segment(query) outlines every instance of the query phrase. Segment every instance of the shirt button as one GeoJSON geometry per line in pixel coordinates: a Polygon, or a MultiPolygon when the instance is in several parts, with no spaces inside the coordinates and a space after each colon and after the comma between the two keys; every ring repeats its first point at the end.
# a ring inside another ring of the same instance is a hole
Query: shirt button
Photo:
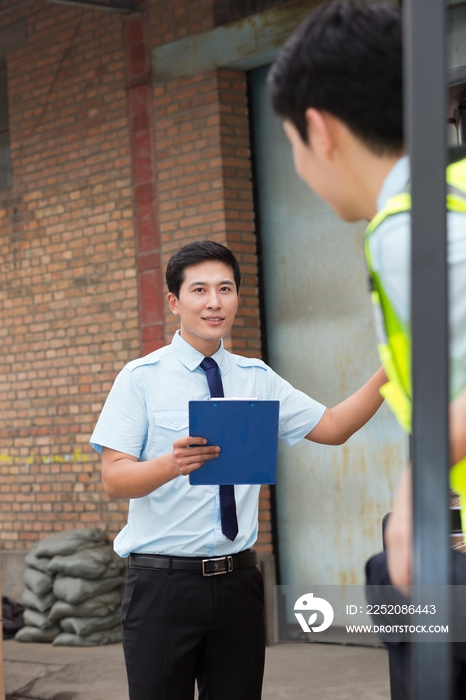
{"type": "Polygon", "coordinates": [[[174,427],[177,428],[179,427],[179,422],[174,422],[174,427]]]}
{"type": "Polygon", "coordinates": [[[216,524],[215,527],[216,530],[220,529],[220,525],[218,524],[216,524]]]}

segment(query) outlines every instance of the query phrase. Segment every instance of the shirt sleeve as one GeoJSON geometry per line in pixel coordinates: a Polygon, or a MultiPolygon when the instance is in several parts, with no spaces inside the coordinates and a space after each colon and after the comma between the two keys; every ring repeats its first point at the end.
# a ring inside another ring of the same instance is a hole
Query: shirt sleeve
{"type": "Polygon", "coordinates": [[[134,373],[125,367],[117,377],[105,403],[90,441],[91,446],[101,454],[104,446],[130,455],[139,459],[147,439],[148,427],[148,418],[144,388],[134,373]]]}
{"type": "Polygon", "coordinates": [[[279,437],[292,446],[307,435],[318,424],[327,407],[316,401],[304,393],[296,389],[288,382],[269,368],[270,399],[280,401],[279,424],[279,437]]]}

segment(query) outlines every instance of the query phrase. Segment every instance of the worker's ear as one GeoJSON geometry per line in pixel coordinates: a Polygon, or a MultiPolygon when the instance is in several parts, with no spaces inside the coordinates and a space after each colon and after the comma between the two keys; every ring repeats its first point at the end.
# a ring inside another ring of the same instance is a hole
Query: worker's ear
{"type": "Polygon", "coordinates": [[[313,108],[308,108],[305,113],[307,123],[308,135],[308,142],[312,150],[326,159],[331,159],[335,142],[335,118],[327,112],[313,108]]]}
{"type": "Polygon", "coordinates": [[[170,310],[174,315],[179,315],[178,298],[173,293],[169,292],[167,295],[167,299],[170,310]]]}

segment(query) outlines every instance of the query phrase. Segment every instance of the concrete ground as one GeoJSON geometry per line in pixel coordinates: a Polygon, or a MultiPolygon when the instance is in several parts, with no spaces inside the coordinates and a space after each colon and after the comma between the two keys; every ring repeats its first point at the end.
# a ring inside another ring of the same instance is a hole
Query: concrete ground
{"type": "MultiPolygon", "coordinates": [[[[267,648],[263,700],[379,700],[390,700],[387,653],[383,648],[362,647],[312,643],[308,644],[278,644],[267,648]]],[[[4,645],[6,700],[128,700],[127,685],[121,645],[88,648],[54,647],[49,644],[29,644],[6,640],[4,645]]]]}

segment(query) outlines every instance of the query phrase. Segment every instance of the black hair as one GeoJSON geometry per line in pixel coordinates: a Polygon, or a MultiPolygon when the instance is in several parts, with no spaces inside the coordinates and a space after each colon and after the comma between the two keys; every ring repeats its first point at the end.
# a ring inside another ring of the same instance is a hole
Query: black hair
{"type": "Polygon", "coordinates": [[[178,298],[181,286],[185,278],[185,268],[189,266],[211,260],[220,262],[232,268],[232,270],[237,292],[239,292],[241,277],[241,273],[239,263],[231,250],[219,243],[209,240],[200,240],[186,244],[173,254],[168,263],[166,271],[166,280],[169,291],[178,298]]]}
{"type": "Polygon", "coordinates": [[[304,143],[309,142],[305,112],[310,107],[326,111],[339,119],[377,155],[399,154],[403,147],[402,74],[402,36],[400,8],[386,2],[364,3],[342,0],[320,6],[297,29],[284,46],[268,74],[267,80],[274,109],[283,118],[291,122],[298,131],[304,143]]]}

